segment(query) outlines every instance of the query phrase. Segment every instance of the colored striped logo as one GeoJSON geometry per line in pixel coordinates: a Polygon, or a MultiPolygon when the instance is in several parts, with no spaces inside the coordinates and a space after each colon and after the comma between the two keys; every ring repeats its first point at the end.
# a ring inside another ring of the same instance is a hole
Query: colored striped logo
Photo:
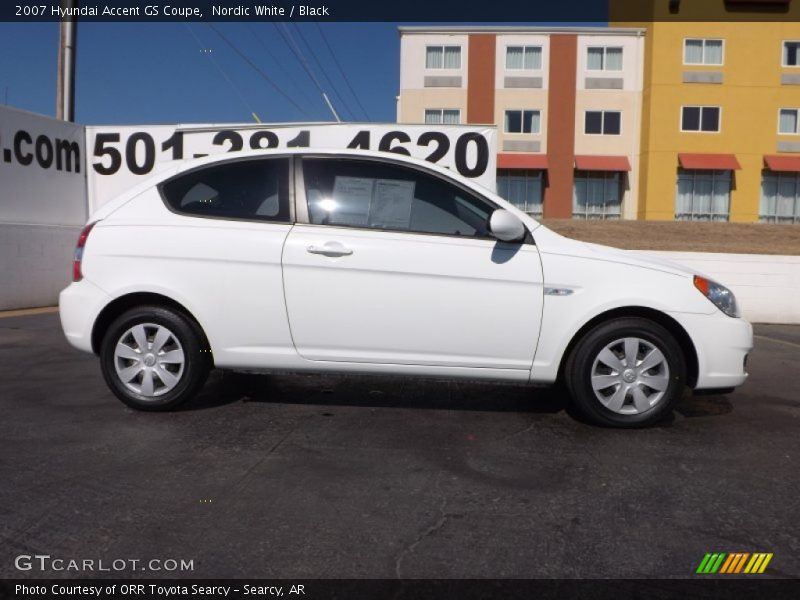
{"type": "Polygon", "coordinates": [[[767,566],[773,557],[773,553],[706,553],[696,571],[699,574],[737,574],[741,573],[748,574],[757,574],[764,573],[767,566]]]}

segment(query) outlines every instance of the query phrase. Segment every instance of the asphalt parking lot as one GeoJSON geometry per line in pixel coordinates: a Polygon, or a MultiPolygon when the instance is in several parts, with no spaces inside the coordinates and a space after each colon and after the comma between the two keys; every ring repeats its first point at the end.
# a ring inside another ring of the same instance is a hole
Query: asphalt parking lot
{"type": "MultiPolygon", "coordinates": [[[[684,397],[673,417],[656,428],[629,432],[587,426],[569,417],[557,393],[517,386],[375,377],[213,375],[201,397],[184,411],[166,414],[143,414],[127,409],[106,390],[95,358],[72,350],[63,339],[56,314],[0,318],[0,577],[38,577],[65,573],[16,570],[13,559],[22,554],[46,554],[67,559],[192,559],[194,571],[169,575],[200,577],[405,577],[691,577],[706,552],[771,552],[775,555],[763,577],[800,577],[800,391],[800,326],[759,326],[747,384],[730,396],[684,397]]],[[[113,575],[163,575],[122,571],[113,575]]]]}

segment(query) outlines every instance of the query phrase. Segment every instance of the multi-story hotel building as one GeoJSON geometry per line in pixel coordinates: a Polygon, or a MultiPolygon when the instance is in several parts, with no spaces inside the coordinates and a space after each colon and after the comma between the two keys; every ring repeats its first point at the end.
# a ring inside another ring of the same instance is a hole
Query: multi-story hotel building
{"type": "Polygon", "coordinates": [[[557,218],[582,217],[636,218],[644,52],[643,30],[632,28],[442,27],[401,27],[401,66],[397,116],[399,122],[496,124],[498,128],[497,184],[501,194],[531,214],[557,218]]]}
{"type": "MultiPolygon", "coordinates": [[[[635,24],[644,30],[645,58],[638,217],[648,219],[718,220],[722,221],[800,223],[800,2],[796,0],[762,0],[758,1],[712,0],[703,3],[674,0],[667,2],[650,2],[649,20],[635,24]]],[[[642,0],[611,0],[611,18],[629,19],[630,15],[642,13],[642,0]]]]}
{"type": "MultiPolygon", "coordinates": [[[[787,0],[755,4],[721,0],[705,3],[696,18],[708,19],[711,3],[719,8],[719,21],[687,21],[699,3],[672,1],[653,4],[653,15],[646,21],[613,23],[609,28],[401,27],[400,91],[397,114],[399,122],[485,123],[498,125],[498,192],[530,213],[547,217],[672,219],[800,223],[800,8],[787,0]],[[788,10],[786,21],[744,22],[776,7],[788,10]]],[[[625,2],[641,7],[642,0],[612,0],[612,15],[626,16],[625,2]]]]}

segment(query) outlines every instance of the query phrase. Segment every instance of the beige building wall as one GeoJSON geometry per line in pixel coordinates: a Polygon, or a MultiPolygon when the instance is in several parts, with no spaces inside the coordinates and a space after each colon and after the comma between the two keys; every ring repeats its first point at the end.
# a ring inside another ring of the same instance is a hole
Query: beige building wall
{"type": "Polygon", "coordinates": [[[629,36],[579,35],[576,76],[575,137],[575,155],[612,155],[627,156],[631,165],[631,171],[627,173],[622,204],[622,217],[626,219],[636,219],[639,201],[639,171],[641,147],[641,113],[643,81],[642,76],[644,64],[644,36],[635,31],[629,36]],[[621,111],[621,130],[619,135],[585,134],[585,115],[586,111],[621,111]],[[588,47],[623,47],[622,69],[618,71],[604,71],[590,70],[587,65],[588,47]],[[592,85],[619,85],[619,88],[605,89],[592,89],[592,85]]]}
{"type": "Polygon", "coordinates": [[[446,88],[432,89],[418,89],[401,91],[401,98],[398,104],[398,122],[405,123],[425,123],[425,109],[460,109],[460,123],[466,123],[466,116],[467,100],[466,89],[450,89],[446,88]]]}
{"type": "Polygon", "coordinates": [[[539,149],[535,151],[543,154],[547,152],[547,112],[548,96],[546,90],[520,89],[497,89],[495,93],[495,122],[498,128],[498,152],[505,152],[511,151],[507,142],[529,141],[539,143],[539,149]],[[516,133],[506,133],[505,128],[505,110],[539,110],[541,114],[540,123],[541,123],[540,132],[536,134],[516,133]]]}
{"type": "MultiPolygon", "coordinates": [[[[625,175],[621,210],[623,218],[637,218],[638,200],[643,77],[645,40],[643,30],[630,28],[479,28],[459,27],[449,31],[445,28],[404,28],[401,34],[400,92],[397,108],[398,122],[423,123],[426,109],[459,109],[462,123],[467,123],[468,71],[470,35],[495,35],[493,115],[498,132],[498,153],[548,154],[548,135],[558,135],[559,119],[549,113],[549,103],[558,99],[551,97],[551,61],[551,40],[558,35],[574,36],[577,44],[574,79],[574,140],[574,155],[626,156],[632,169],[625,175]],[[614,110],[622,112],[620,135],[593,135],[585,133],[584,121],[587,110],[614,110]],[[460,69],[425,69],[426,47],[431,45],[457,45],[462,47],[460,69]],[[622,69],[616,71],[600,71],[587,69],[588,48],[594,46],[623,47],[622,69]],[[504,113],[508,110],[540,110],[540,130],[535,133],[506,133],[504,113]],[[540,46],[542,50],[541,65],[535,69],[510,69],[506,67],[506,49],[510,46],[540,46]],[[453,79],[446,80],[447,86],[433,87],[431,77],[438,76],[458,78],[456,87],[453,79]]],[[[573,138],[570,128],[565,125],[564,129],[573,138]]],[[[561,165],[569,157],[560,157],[561,165]]],[[[565,97],[571,107],[573,99],[565,97]]]]}
{"type": "Polygon", "coordinates": [[[585,90],[577,92],[575,115],[575,155],[615,155],[628,157],[631,165],[631,171],[627,173],[622,206],[622,216],[626,219],[635,219],[638,212],[641,117],[641,92],[608,93],[602,90],[585,90]],[[585,134],[585,115],[586,111],[621,111],[621,128],[620,135],[585,134]]]}
{"type": "Polygon", "coordinates": [[[642,90],[642,72],[644,61],[644,37],[639,30],[631,29],[629,34],[623,35],[584,34],[578,36],[577,72],[576,89],[580,91],[588,89],[587,78],[616,79],[622,79],[622,89],[609,89],[608,92],[633,92],[642,90]],[[589,70],[587,64],[588,48],[599,46],[622,47],[623,51],[622,69],[618,71],[605,71],[589,70]]]}
{"type": "Polygon", "coordinates": [[[505,77],[524,76],[542,77],[541,89],[547,90],[549,81],[550,39],[549,34],[540,34],[500,34],[496,36],[496,49],[495,88],[499,90],[505,88],[505,77]],[[506,69],[506,50],[507,46],[542,46],[542,60],[541,69],[535,70],[506,69]]]}
{"type": "Polygon", "coordinates": [[[403,90],[425,88],[425,76],[457,76],[462,78],[460,88],[466,89],[468,83],[467,79],[468,71],[468,36],[461,34],[419,34],[407,33],[401,36],[401,47],[400,82],[401,96],[403,90]],[[461,46],[461,64],[459,69],[426,69],[426,46],[461,46]]]}

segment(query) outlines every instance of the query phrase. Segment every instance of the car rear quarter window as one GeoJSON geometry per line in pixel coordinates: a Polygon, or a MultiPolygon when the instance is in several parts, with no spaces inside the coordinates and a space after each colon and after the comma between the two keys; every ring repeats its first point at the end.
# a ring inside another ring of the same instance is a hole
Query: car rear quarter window
{"type": "Polygon", "coordinates": [[[194,170],[171,179],[161,185],[162,196],[171,210],[177,213],[195,216],[225,219],[238,219],[286,222],[290,221],[289,176],[289,158],[244,160],[212,165],[194,170]]]}
{"type": "Polygon", "coordinates": [[[488,222],[494,206],[459,187],[427,173],[411,168],[374,161],[348,159],[304,158],[303,170],[310,222],[314,224],[366,228],[469,237],[490,237],[488,222]]]}

